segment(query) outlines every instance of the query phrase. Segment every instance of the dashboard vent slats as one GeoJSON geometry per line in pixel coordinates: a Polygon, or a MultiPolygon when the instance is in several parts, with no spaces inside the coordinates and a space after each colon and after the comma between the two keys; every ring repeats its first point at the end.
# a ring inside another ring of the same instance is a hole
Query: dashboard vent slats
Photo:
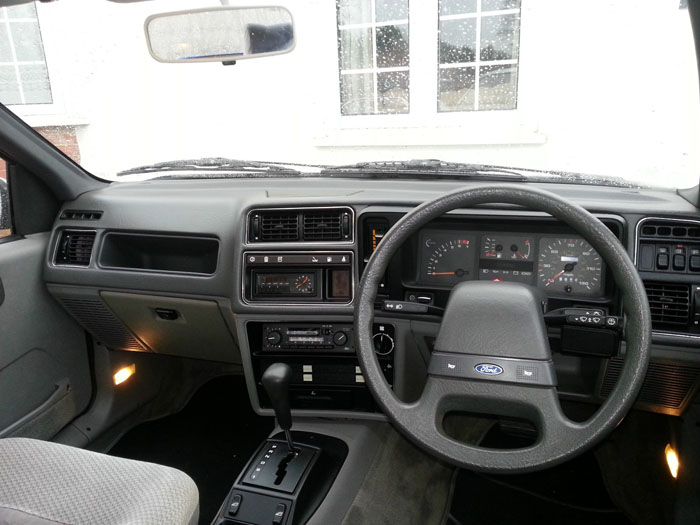
{"type": "MultiPolygon", "coordinates": [[[[657,411],[674,415],[680,414],[687,403],[691,399],[700,379],[700,367],[693,365],[681,365],[657,362],[650,362],[649,367],[640,393],[637,402],[657,411]]],[[[624,360],[620,358],[612,358],[608,363],[600,391],[601,397],[608,397],[617,382],[621,372],[624,360]]]]}
{"type": "Polygon", "coordinates": [[[259,240],[262,242],[287,242],[299,240],[299,233],[298,214],[293,212],[285,213],[280,212],[278,213],[265,213],[260,215],[259,234],[259,240]]]}
{"type": "Polygon", "coordinates": [[[306,212],[303,216],[303,237],[305,241],[340,241],[342,238],[342,218],[339,210],[330,210],[326,211],[322,211],[306,212]]]}
{"type": "Polygon", "coordinates": [[[352,209],[344,207],[309,208],[270,210],[254,210],[249,217],[249,242],[282,242],[347,242],[352,241],[352,209]]]}
{"type": "Polygon", "coordinates": [[[103,211],[87,210],[65,210],[61,213],[60,218],[62,220],[89,220],[91,221],[98,220],[102,217],[103,211]]]}
{"type": "Polygon", "coordinates": [[[81,266],[87,267],[90,262],[96,234],[94,231],[65,230],[61,234],[59,240],[54,263],[58,265],[81,266]]]}
{"type": "Polygon", "coordinates": [[[652,324],[655,329],[661,329],[666,328],[670,325],[677,326],[687,326],[689,322],[690,306],[690,289],[688,285],[681,284],[665,283],[645,282],[645,286],[650,306],[652,317],[652,324]]]}

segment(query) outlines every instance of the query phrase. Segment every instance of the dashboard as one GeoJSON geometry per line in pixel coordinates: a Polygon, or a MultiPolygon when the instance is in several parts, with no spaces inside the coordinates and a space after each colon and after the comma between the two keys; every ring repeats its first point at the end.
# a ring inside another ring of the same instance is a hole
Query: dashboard
{"type": "MultiPolygon", "coordinates": [[[[220,362],[242,367],[253,407],[261,414],[272,414],[259,379],[266,365],[280,361],[289,363],[295,372],[292,387],[293,408],[298,415],[383,419],[367,388],[355,354],[353,316],[356,288],[366,264],[391,227],[418,203],[469,184],[446,181],[366,180],[360,188],[354,180],[317,179],[177,180],[118,184],[85,194],[64,206],[54,224],[43,274],[49,291],[91,335],[111,350],[147,352],[220,362]]],[[[453,286],[465,280],[511,281],[539,288],[548,298],[548,311],[579,311],[587,319],[613,319],[622,316],[622,301],[609,268],[592,247],[574,231],[545,214],[513,206],[495,205],[454,211],[427,225],[395,252],[378,291],[373,338],[382,371],[398,397],[408,402],[419,398],[441,317],[453,286]],[[415,310],[388,311],[387,304],[416,304],[415,310]]],[[[646,285],[654,320],[654,357],[639,407],[679,415],[700,387],[700,212],[674,191],[551,184],[538,186],[561,195],[594,213],[626,247],[646,285]]],[[[624,329],[608,330],[601,326],[547,326],[562,398],[600,404],[614,386],[624,354],[624,329]]]]}

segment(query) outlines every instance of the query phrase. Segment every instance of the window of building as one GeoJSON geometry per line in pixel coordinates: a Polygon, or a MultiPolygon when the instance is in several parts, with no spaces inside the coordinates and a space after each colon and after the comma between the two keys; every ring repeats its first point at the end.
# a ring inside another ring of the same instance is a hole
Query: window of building
{"type": "Polygon", "coordinates": [[[515,109],[517,105],[517,91],[520,17],[520,0],[439,0],[438,60],[438,111],[503,110],[515,109]]]}
{"type": "Polygon", "coordinates": [[[341,115],[361,115],[403,113],[409,113],[409,45],[408,0],[337,0],[338,24],[338,40],[340,72],[341,115]]]}
{"type": "MultiPolygon", "coordinates": [[[[409,66],[409,0],[337,0],[341,115],[364,115],[410,113],[411,82],[437,82],[437,112],[516,109],[520,34],[520,0],[434,0],[433,13],[437,12],[437,56],[433,55],[424,40],[413,42],[414,49],[426,49],[425,55],[411,57],[417,67],[409,66]],[[437,77],[426,78],[426,73],[431,67],[437,77]],[[424,68],[425,61],[430,61],[428,70],[424,68]]],[[[411,24],[433,24],[435,19],[429,20],[417,15],[411,24]]],[[[415,33],[425,35],[425,27],[415,33]]],[[[436,34],[430,29],[427,36],[436,34]]],[[[420,105],[425,101],[417,100],[420,105]]]]}
{"type": "Polygon", "coordinates": [[[34,104],[49,104],[53,102],[35,3],[32,3],[0,8],[0,100],[7,105],[34,104]]]}

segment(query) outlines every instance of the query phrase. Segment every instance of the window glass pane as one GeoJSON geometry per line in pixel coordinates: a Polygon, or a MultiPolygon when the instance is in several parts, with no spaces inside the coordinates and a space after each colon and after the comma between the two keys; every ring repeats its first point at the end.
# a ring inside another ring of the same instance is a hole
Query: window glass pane
{"type": "Polygon", "coordinates": [[[37,22],[15,22],[11,24],[11,32],[15,47],[16,56],[18,61],[44,61],[44,56],[41,35],[39,30],[39,26],[37,22]]]}
{"type": "Polygon", "coordinates": [[[377,73],[377,87],[378,93],[377,102],[378,106],[377,113],[407,113],[409,110],[409,76],[407,71],[394,71],[396,72],[377,73]]]}
{"type": "Polygon", "coordinates": [[[338,16],[338,21],[339,25],[343,25],[363,23],[368,23],[372,22],[372,16],[370,0],[337,0],[338,16]]]}
{"type": "Polygon", "coordinates": [[[476,12],[477,0],[440,0],[440,15],[466,14],[476,12]]]}
{"type": "Polygon", "coordinates": [[[0,100],[4,105],[18,104],[22,103],[18,82],[14,66],[0,66],[0,100]]]}
{"type": "Polygon", "coordinates": [[[476,18],[440,21],[439,28],[439,60],[440,64],[449,63],[474,62],[476,57],[476,18]]]}
{"type": "Polygon", "coordinates": [[[519,8],[520,4],[520,0],[482,0],[482,5],[481,10],[484,11],[500,10],[507,9],[519,8]]]}
{"type": "Polygon", "coordinates": [[[7,8],[7,17],[11,19],[24,18],[29,18],[36,19],[37,16],[36,11],[35,2],[30,2],[30,3],[11,6],[7,8]]]}
{"type": "Polygon", "coordinates": [[[45,63],[33,65],[19,65],[19,71],[25,98],[25,103],[29,104],[52,103],[52,98],[48,74],[45,63]]]}
{"type": "Polygon", "coordinates": [[[398,25],[381,26],[376,28],[377,58],[377,67],[392,67],[409,66],[409,60],[408,26],[404,24],[398,25]]]}
{"type": "Polygon", "coordinates": [[[354,115],[373,114],[375,109],[374,106],[374,73],[362,73],[360,74],[345,74],[341,75],[341,115],[354,115]]]}
{"type": "Polygon", "coordinates": [[[6,25],[3,23],[0,27],[0,62],[12,62],[13,60],[10,44],[9,36],[6,25]]]}
{"type": "Polygon", "coordinates": [[[10,204],[6,179],[6,164],[5,160],[0,158],[0,238],[5,237],[11,234],[11,221],[10,204]]]}
{"type": "Polygon", "coordinates": [[[340,30],[340,55],[341,69],[363,69],[373,67],[372,50],[372,28],[364,28],[360,29],[340,30]]]}
{"type": "Polygon", "coordinates": [[[482,61],[495,60],[506,60],[518,58],[519,44],[519,14],[496,16],[484,16],[481,20],[481,48],[480,57],[482,61]]]}
{"type": "Polygon", "coordinates": [[[376,0],[376,22],[382,22],[400,20],[408,19],[408,0],[376,0]]]}
{"type": "Polygon", "coordinates": [[[439,69],[438,104],[438,110],[442,112],[449,111],[463,111],[475,109],[475,67],[456,67],[454,68],[443,68],[439,69]]]}
{"type": "Polygon", "coordinates": [[[480,67],[479,92],[479,110],[506,110],[515,109],[517,105],[517,73],[518,69],[517,65],[495,65],[480,67]]]}

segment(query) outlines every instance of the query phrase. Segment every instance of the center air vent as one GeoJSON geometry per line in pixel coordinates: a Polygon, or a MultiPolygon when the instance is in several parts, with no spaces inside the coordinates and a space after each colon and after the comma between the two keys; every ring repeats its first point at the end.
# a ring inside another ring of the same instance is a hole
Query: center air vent
{"type": "Polygon", "coordinates": [[[690,307],[690,289],[688,285],[667,283],[644,282],[650,306],[652,318],[652,325],[654,329],[666,330],[677,330],[680,328],[684,329],[689,325],[690,307]]]}
{"type": "Polygon", "coordinates": [[[55,265],[85,266],[89,265],[96,234],[92,231],[78,230],[64,230],[60,236],[56,253],[55,260],[55,265]]]}
{"type": "Polygon", "coordinates": [[[352,212],[351,208],[315,208],[287,210],[256,210],[251,213],[249,221],[249,242],[347,242],[352,241],[352,212]]]}

